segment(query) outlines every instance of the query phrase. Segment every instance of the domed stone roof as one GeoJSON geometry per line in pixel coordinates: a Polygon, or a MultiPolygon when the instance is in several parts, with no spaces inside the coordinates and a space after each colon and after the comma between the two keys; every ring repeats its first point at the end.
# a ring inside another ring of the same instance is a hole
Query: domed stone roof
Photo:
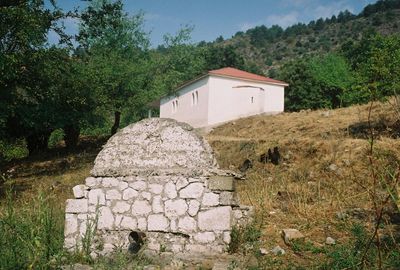
{"type": "Polygon", "coordinates": [[[96,158],[94,167],[90,173],[94,176],[119,176],[159,174],[165,174],[176,173],[188,175],[197,175],[210,170],[219,168],[216,161],[211,148],[205,140],[194,132],[192,127],[188,125],[171,119],[151,118],[129,125],[111,137],[96,158]]]}

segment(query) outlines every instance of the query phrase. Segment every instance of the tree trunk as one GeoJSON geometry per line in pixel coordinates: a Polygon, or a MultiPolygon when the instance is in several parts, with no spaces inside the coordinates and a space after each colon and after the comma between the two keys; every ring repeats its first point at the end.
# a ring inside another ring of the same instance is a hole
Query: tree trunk
{"type": "Polygon", "coordinates": [[[111,129],[111,135],[114,135],[117,131],[119,129],[121,113],[120,111],[115,111],[114,116],[114,123],[111,129]]]}
{"type": "Polygon", "coordinates": [[[64,139],[67,149],[74,149],[77,145],[79,140],[80,130],[79,128],[72,125],[67,125],[63,128],[64,132],[64,139]]]}
{"type": "Polygon", "coordinates": [[[36,133],[32,134],[27,137],[26,138],[27,142],[27,146],[29,153],[30,156],[35,153],[47,150],[48,146],[48,140],[50,136],[51,132],[49,131],[44,131],[46,132],[36,133]]]}

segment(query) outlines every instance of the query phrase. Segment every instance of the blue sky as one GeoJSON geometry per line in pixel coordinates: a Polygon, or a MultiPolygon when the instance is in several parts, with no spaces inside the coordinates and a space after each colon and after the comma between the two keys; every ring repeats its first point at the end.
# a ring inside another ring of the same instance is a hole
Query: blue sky
{"type": "MultiPolygon", "coordinates": [[[[221,35],[225,38],[229,38],[237,32],[246,30],[255,26],[263,24],[267,26],[278,24],[284,28],[298,22],[307,22],[323,17],[330,17],[346,9],[356,14],[360,12],[365,5],[376,2],[376,0],[339,0],[335,1],[325,0],[223,0],[124,0],[125,10],[132,15],[142,10],[145,15],[145,30],[150,32],[152,47],[163,43],[163,35],[167,33],[174,34],[184,25],[191,25],[195,27],[192,33],[192,41],[197,42],[204,40],[212,41],[221,35]]],[[[86,3],[78,0],[57,0],[58,5],[65,10],[69,10],[75,7],[85,7],[86,3]]],[[[78,29],[78,20],[71,19],[64,22],[68,33],[76,33],[78,29]]],[[[49,35],[50,42],[54,42],[56,38],[53,33],[49,35]]]]}

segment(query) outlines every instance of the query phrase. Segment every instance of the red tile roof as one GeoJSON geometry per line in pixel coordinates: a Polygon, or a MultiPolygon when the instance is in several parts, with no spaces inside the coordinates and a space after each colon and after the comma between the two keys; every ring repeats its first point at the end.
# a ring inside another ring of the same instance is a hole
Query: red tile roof
{"type": "Polygon", "coordinates": [[[225,67],[227,68],[216,69],[218,70],[212,70],[207,73],[210,75],[216,75],[230,77],[245,79],[256,81],[265,82],[275,84],[281,84],[288,85],[285,82],[273,79],[263,76],[251,73],[234,68],[230,67],[225,67]]]}

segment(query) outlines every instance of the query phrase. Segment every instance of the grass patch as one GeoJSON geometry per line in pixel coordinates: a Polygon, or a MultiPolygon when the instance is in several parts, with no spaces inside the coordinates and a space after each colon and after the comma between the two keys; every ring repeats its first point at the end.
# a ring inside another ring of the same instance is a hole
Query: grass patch
{"type": "Polygon", "coordinates": [[[0,269],[47,269],[59,264],[63,253],[63,236],[64,216],[63,212],[53,207],[53,198],[41,192],[31,201],[18,206],[12,197],[11,193],[7,193],[5,201],[1,201],[0,208],[0,247],[0,269]]]}

